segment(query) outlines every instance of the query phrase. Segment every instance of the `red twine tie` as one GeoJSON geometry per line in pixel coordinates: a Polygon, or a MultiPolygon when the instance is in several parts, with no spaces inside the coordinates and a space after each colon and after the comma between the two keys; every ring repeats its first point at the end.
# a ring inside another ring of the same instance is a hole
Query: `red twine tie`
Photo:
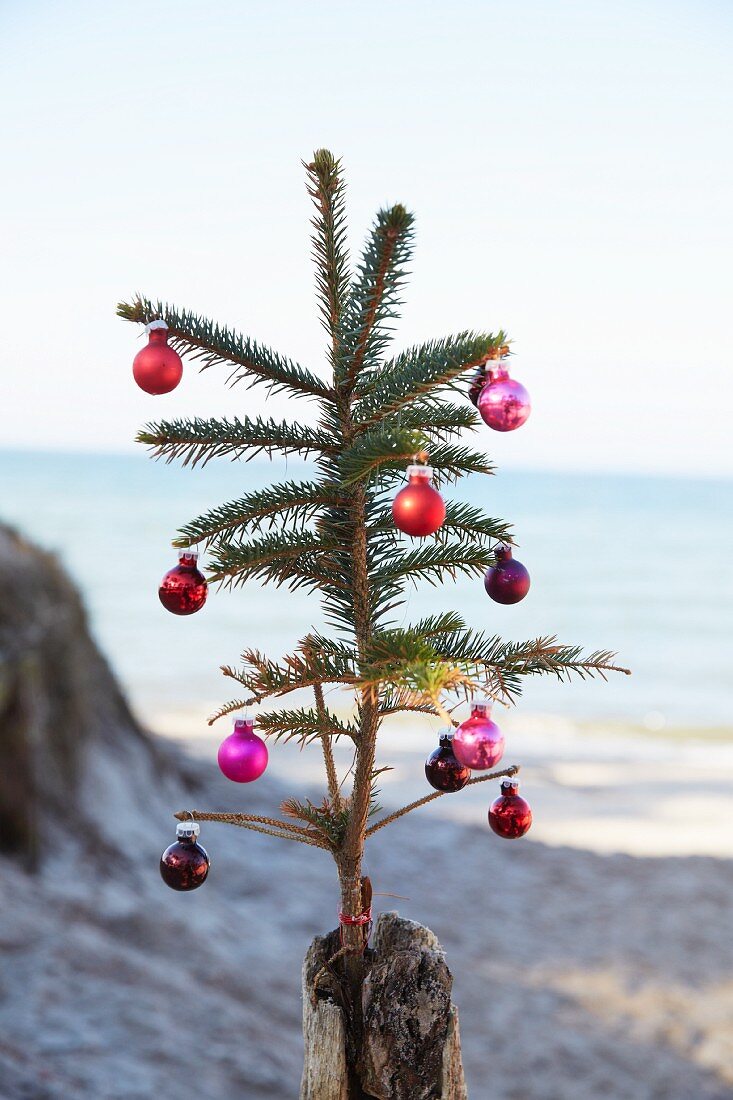
{"type": "Polygon", "coordinates": [[[355,916],[351,916],[339,911],[340,935],[341,946],[343,947],[343,930],[344,926],[360,926],[364,928],[362,950],[365,950],[372,930],[372,909],[371,906],[355,916]]]}

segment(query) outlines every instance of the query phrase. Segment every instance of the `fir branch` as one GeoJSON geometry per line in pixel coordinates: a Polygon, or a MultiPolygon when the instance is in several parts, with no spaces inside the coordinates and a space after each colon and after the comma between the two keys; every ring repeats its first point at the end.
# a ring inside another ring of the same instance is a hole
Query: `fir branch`
{"type": "Polygon", "coordinates": [[[353,661],[333,653],[298,652],[284,658],[281,663],[272,661],[257,650],[249,649],[242,654],[243,668],[236,670],[230,666],[222,666],[223,675],[238,681],[252,693],[245,705],[260,703],[266,698],[283,696],[301,688],[311,688],[316,684],[334,684],[353,685],[356,675],[353,661]]]}
{"type": "Polygon", "coordinates": [[[522,678],[532,675],[554,675],[560,680],[569,680],[576,676],[582,679],[598,676],[606,680],[608,673],[617,672],[629,675],[631,671],[616,664],[614,652],[600,650],[585,655],[581,647],[558,643],[555,637],[543,637],[523,642],[507,642],[496,636],[490,636],[470,630],[460,630],[455,633],[436,637],[433,642],[436,652],[445,660],[459,663],[469,670],[473,679],[483,682],[488,693],[509,703],[515,702],[522,689],[522,678]]]}
{"type": "MultiPolygon", "coordinates": [[[[435,791],[397,810],[370,826],[366,831],[366,836],[370,836],[377,831],[413,811],[448,793],[447,791],[435,791]]],[[[506,768],[484,775],[473,777],[467,782],[466,787],[504,777],[511,777],[519,773],[521,767],[517,765],[512,765],[506,768]]]]}
{"type": "Polygon", "coordinates": [[[225,533],[230,538],[245,529],[254,533],[266,525],[270,528],[277,524],[302,527],[322,509],[340,503],[338,486],[322,482],[300,482],[290,481],[253,492],[237,500],[227,503],[200,516],[182,527],[172,545],[179,547],[187,547],[201,542],[208,544],[225,533]]]}
{"type": "Polygon", "coordinates": [[[385,364],[371,384],[368,393],[355,406],[354,419],[361,427],[378,423],[388,415],[396,412],[422,395],[433,393],[452,384],[460,376],[488,359],[494,350],[506,344],[506,337],[502,331],[496,335],[467,332],[444,339],[435,340],[403,352],[393,360],[385,364]]]}
{"type": "MultiPolygon", "coordinates": [[[[344,736],[356,742],[358,738],[358,729],[352,722],[343,722],[332,712],[325,707],[322,715],[317,709],[303,708],[258,713],[257,720],[258,729],[277,741],[282,740],[286,742],[296,739],[304,746],[323,736],[336,739],[344,736]]],[[[321,685],[313,685],[317,690],[321,685]]]]}
{"type": "Polygon", "coordinates": [[[339,468],[343,484],[349,486],[379,473],[381,480],[380,487],[387,487],[385,478],[391,475],[404,477],[404,466],[424,449],[428,453],[438,481],[443,478],[449,481],[471,473],[493,474],[494,467],[485,454],[459,444],[438,443],[432,442],[426,433],[415,430],[379,426],[371,429],[358,436],[352,446],[342,452],[339,462],[339,468]]]}
{"type": "Polygon", "coordinates": [[[340,846],[348,821],[348,810],[343,804],[338,810],[326,799],[318,806],[308,800],[304,802],[293,798],[282,801],[280,810],[286,815],[291,816],[306,822],[315,830],[321,834],[331,848],[335,850],[340,846]]]}
{"type": "MultiPolygon", "coordinates": [[[[449,500],[446,504],[446,517],[436,536],[440,542],[451,535],[462,535],[472,540],[487,540],[495,543],[514,544],[511,526],[503,521],[486,515],[481,509],[465,503],[449,500]]],[[[370,532],[395,530],[391,505],[377,512],[374,519],[369,525],[370,532]]]]}
{"type": "Polygon", "coordinates": [[[343,451],[339,463],[340,474],[344,485],[351,485],[388,466],[395,470],[403,471],[405,463],[410,461],[417,452],[422,450],[428,443],[427,437],[419,431],[389,427],[370,431],[358,436],[353,445],[343,451]]]}
{"type": "Polygon", "coordinates": [[[341,583],[334,577],[328,556],[335,547],[324,542],[318,535],[309,531],[299,533],[269,534],[248,542],[240,541],[229,542],[222,540],[217,543],[209,563],[209,574],[212,582],[223,582],[229,587],[237,587],[251,578],[274,582],[278,586],[287,582],[290,589],[333,587],[341,583]]]}
{"type": "Polygon", "coordinates": [[[389,338],[386,322],[396,317],[406,273],[405,268],[412,251],[414,217],[400,203],[390,208],[379,211],[364,251],[344,314],[341,332],[342,361],[340,365],[339,381],[348,395],[365,364],[373,364],[383,351],[389,338]]]}
{"type": "Polygon", "coordinates": [[[217,822],[230,824],[282,839],[292,840],[331,851],[331,844],[315,830],[294,826],[292,823],[245,813],[211,812],[192,810],[183,810],[175,813],[174,817],[179,820],[185,820],[192,818],[196,820],[217,822]]]}
{"type": "Polygon", "coordinates": [[[156,302],[138,295],[129,303],[119,302],[116,313],[125,320],[145,324],[157,319],[163,319],[168,326],[170,345],[190,359],[202,361],[202,370],[216,365],[233,364],[235,368],[226,380],[233,384],[245,379],[252,386],[264,383],[269,393],[281,390],[296,396],[306,396],[329,400],[333,399],[333,392],[312,372],[250,339],[241,336],[230,329],[186,310],[181,311],[160,300],[156,302]]]}
{"type": "Polygon", "coordinates": [[[337,452],[332,439],[316,429],[258,417],[254,419],[203,419],[164,421],[149,424],[136,436],[136,441],[150,446],[154,458],[165,458],[166,463],[181,459],[182,466],[204,464],[215,458],[232,455],[235,459],[245,457],[249,460],[261,452],[272,456],[273,452],[323,455],[337,452]]]}
{"type": "Polygon", "coordinates": [[[310,164],[304,164],[308,175],[307,190],[314,203],[317,213],[312,219],[312,255],[316,265],[316,285],[321,321],[331,341],[331,361],[334,368],[340,355],[338,331],[349,283],[348,253],[346,244],[345,185],[341,175],[341,161],[333,156],[327,149],[316,150],[310,164]]]}
{"type": "Polygon", "coordinates": [[[471,404],[456,404],[429,396],[427,398],[419,399],[384,417],[379,424],[383,430],[415,430],[420,432],[430,440],[441,440],[466,430],[472,430],[478,427],[481,419],[471,404]]]}
{"type": "Polygon", "coordinates": [[[393,558],[373,570],[372,577],[373,586],[377,591],[382,585],[389,586],[396,582],[426,580],[432,584],[438,584],[444,571],[455,580],[459,574],[474,575],[483,573],[493,560],[493,552],[482,544],[433,541],[429,544],[422,545],[401,554],[395,554],[393,558]]]}

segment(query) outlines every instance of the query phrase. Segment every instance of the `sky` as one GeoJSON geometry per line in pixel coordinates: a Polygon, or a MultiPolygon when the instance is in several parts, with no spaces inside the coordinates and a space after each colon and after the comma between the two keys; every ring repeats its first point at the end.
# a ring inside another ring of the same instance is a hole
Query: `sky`
{"type": "MultiPolygon", "coordinates": [[[[733,6],[726,0],[604,2],[468,2],[201,2],[54,3],[0,0],[0,284],[2,448],[131,451],[136,427],[153,418],[263,412],[262,392],[223,388],[224,373],[187,371],[174,394],[153,398],[136,389],[129,368],[141,341],[135,328],[115,317],[115,302],[139,290],[224,321],[317,370],[324,362],[309,256],[309,208],[300,161],[322,145],[343,156],[349,182],[350,240],[357,253],[377,207],[401,200],[417,214],[417,248],[395,350],[466,328],[508,331],[514,343],[513,371],[532,392],[534,414],[518,433],[488,433],[481,441],[500,465],[521,468],[661,472],[710,476],[733,474],[730,438],[731,285],[733,162],[733,6]]],[[[290,415],[284,398],[271,398],[268,414],[290,415]]]]}

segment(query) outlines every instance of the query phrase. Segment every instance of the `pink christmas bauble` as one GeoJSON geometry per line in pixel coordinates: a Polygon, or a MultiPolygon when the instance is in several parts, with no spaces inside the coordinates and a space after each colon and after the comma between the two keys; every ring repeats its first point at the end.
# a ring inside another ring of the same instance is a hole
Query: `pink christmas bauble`
{"type": "Polygon", "coordinates": [[[218,751],[218,764],[223,774],[230,780],[240,783],[252,782],[263,774],[268,764],[268,750],[266,744],[254,731],[254,723],[248,719],[235,720],[233,733],[222,742],[218,751]]]}
{"type": "Polygon", "coordinates": [[[501,760],[504,750],[504,738],[499,728],[490,718],[490,702],[485,700],[473,700],[471,716],[455,730],[453,738],[453,752],[460,763],[473,770],[489,770],[501,760]]]}
{"type": "Polygon", "coordinates": [[[522,384],[510,378],[507,368],[499,361],[496,366],[490,369],[490,380],[483,388],[478,398],[477,408],[485,423],[493,429],[502,432],[512,431],[524,424],[530,414],[531,406],[529,394],[522,384]]]}

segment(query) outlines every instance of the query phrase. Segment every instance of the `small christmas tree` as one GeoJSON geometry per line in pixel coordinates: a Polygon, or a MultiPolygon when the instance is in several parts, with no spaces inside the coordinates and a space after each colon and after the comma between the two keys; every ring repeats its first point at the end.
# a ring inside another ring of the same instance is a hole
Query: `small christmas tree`
{"type": "MultiPolygon", "coordinates": [[[[349,267],[341,163],[321,149],[305,167],[314,208],[312,240],[320,318],[328,336],[327,371],[319,375],[235,332],[190,312],[140,297],[118,306],[119,316],[136,323],[160,322],[154,337],[175,358],[178,351],[208,367],[225,367],[230,382],[283,392],[317,410],[317,420],[256,417],[162,421],[148,425],[137,437],[157,455],[189,466],[221,456],[249,458],[259,453],[296,454],[313,460],[313,477],[276,484],[215,508],[184,526],[174,544],[180,548],[209,547],[209,579],[231,588],[251,579],[319,592],[327,631],[309,630],[289,655],[277,661],[254,648],[244,649],[241,668],[224,667],[223,674],[242,685],[241,697],[220,708],[211,721],[256,704],[258,730],[269,738],[321,746],[328,790],[319,804],[293,797],[284,802],[279,816],[191,811],[199,819],[227,822],[331,852],[338,873],[342,914],[341,937],[314,987],[323,979],[340,984],[351,1054],[351,1096],[359,1093],[360,989],[369,968],[368,933],[372,887],[361,873],[365,842],[373,833],[458,786],[448,786],[382,817],[376,803],[378,734],[384,719],[401,712],[441,716],[448,727],[458,725],[453,712],[474,692],[510,704],[517,700],[524,677],[551,674],[560,679],[619,671],[608,651],[588,654],[548,636],[517,644],[469,627],[455,611],[436,613],[404,627],[395,624],[408,585],[425,579],[435,585],[446,574],[479,576],[505,563],[513,538],[507,524],[468,504],[449,501],[392,505],[408,464],[429,461],[442,488],[469,474],[493,474],[489,458],[462,442],[463,434],[484,426],[468,399],[470,375],[474,401],[494,375],[483,371],[508,351],[507,334],[468,331],[387,356],[412,250],[414,217],[400,204],[379,212],[355,272],[349,267]],[[345,789],[334,762],[333,742],[340,737],[353,743],[354,761],[350,789],[345,789]],[[353,712],[347,717],[327,705],[323,690],[335,685],[354,693],[353,712]],[[305,688],[312,692],[313,705],[264,710],[264,704],[305,688]],[[418,535],[436,532],[422,541],[407,541],[395,524],[418,535]]],[[[149,392],[167,392],[181,378],[177,362],[165,362],[166,379],[144,382],[149,392]]],[[[470,785],[518,773],[514,765],[468,779],[470,785]]],[[[430,482],[418,468],[412,478],[419,490],[430,482]]]]}

